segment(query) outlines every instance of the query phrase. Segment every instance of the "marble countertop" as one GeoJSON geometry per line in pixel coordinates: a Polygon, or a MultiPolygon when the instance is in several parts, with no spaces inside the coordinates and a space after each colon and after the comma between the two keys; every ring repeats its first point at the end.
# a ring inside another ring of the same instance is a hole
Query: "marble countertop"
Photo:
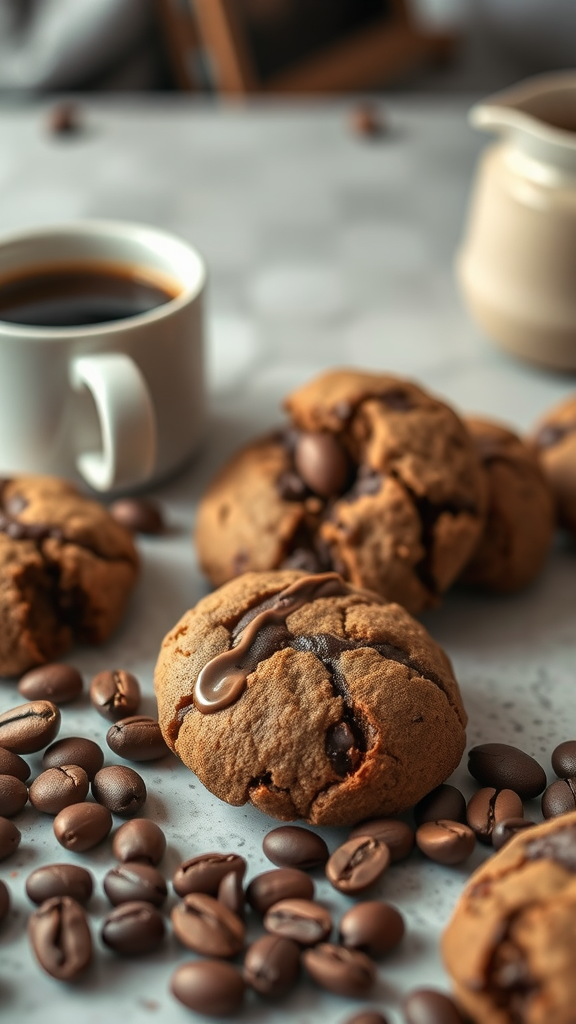
{"type": "MultiPolygon", "coordinates": [[[[378,141],[359,140],[348,131],[349,103],[217,107],[182,99],[82,101],[84,131],[66,138],[47,134],[45,106],[0,107],[0,232],[87,217],[111,217],[144,221],[173,230],[195,244],[207,259],[210,275],[207,327],[211,415],[206,445],[187,471],[157,490],[171,527],[163,537],[142,540],[143,576],[122,630],[103,648],[76,650],[70,657],[88,679],[103,668],[124,667],[139,676],[145,693],[144,711],[154,713],[152,675],[160,640],[177,619],[206,592],[189,539],[196,501],[211,476],[237,444],[278,421],[280,400],[286,392],[329,365],[358,365],[410,375],[463,410],[487,413],[524,429],[548,406],[575,388],[574,378],[553,375],[516,362],[489,345],[462,309],[451,272],[475,162],[484,141],[466,126],[466,102],[413,96],[382,102],[389,131],[378,141]]],[[[554,745],[576,732],[572,717],[576,644],[576,563],[574,547],[558,542],[540,579],[527,592],[504,599],[455,591],[423,621],[452,657],[470,718],[468,743],[495,740],[515,743],[539,758],[551,775],[549,755],[554,745]]],[[[0,1014],[13,1024],[123,1021],[129,1024],[193,1019],[166,991],[173,968],[190,956],[171,938],[162,953],[132,961],[116,959],[99,945],[95,967],[76,985],[60,985],[37,969],[26,941],[25,877],[35,866],[55,860],[77,860],[93,870],[99,881],[112,862],[109,842],[76,859],[56,844],[49,820],[29,808],[15,819],[23,835],[21,847],[0,869],[13,893],[14,913],[0,931],[0,1014]]],[[[382,962],[371,1006],[381,1006],[393,1024],[399,1024],[401,994],[418,985],[447,986],[438,951],[438,936],[470,871],[485,855],[479,847],[466,866],[450,870],[415,857],[385,873],[376,894],[395,903],[407,917],[407,936],[399,950],[382,962]]],[[[180,859],[211,849],[240,852],[249,858],[249,878],[270,866],[261,850],[262,837],[274,823],[252,808],[229,808],[210,795],[173,757],[141,767],[150,795],[145,811],[165,829],[170,844],[163,866],[168,876],[180,859]]],[[[329,996],[304,980],[282,1004],[269,1005],[250,997],[239,1020],[267,1024],[342,1023],[361,1003],[329,996]]],[[[104,743],[106,725],[83,699],[64,708],[61,735],[82,734],[104,743]]],[[[316,873],[317,892],[338,917],[348,903],[316,873]]],[[[20,702],[14,682],[4,681],[0,693],[1,711],[20,702]]],[[[108,905],[100,887],[91,904],[95,933],[108,905]]],[[[453,779],[470,796],[473,783],[462,766],[453,779]]],[[[322,829],[331,849],[345,837],[345,830],[322,829]]],[[[29,758],[36,771],[41,756],[29,758]]]]}

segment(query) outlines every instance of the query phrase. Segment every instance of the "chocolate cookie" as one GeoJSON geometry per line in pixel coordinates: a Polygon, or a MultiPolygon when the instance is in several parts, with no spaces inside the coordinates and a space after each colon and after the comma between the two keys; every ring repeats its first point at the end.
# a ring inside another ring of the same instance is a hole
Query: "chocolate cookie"
{"type": "Polygon", "coordinates": [[[445,963],[452,977],[456,997],[464,1011],[478,1024],[574,1024],[576,1001],[576,974],[574,970],[574,949],[576,942],[576,813],[570,813],[519,833],[473,875],[444,934],[442,944],[445,963]]]}
{"type": "Polygon", "coordinates": [[[461,578],[463,582],[480,586],[499,593],[511,592],[529,584],[541,570],[552,540],[554,525],[554,508],[551,492],[534,454],[513,432],[494,422],[476,418],[469,418],[464,422],[474,439],[487,476],[488,484],[488,507],[486,521],[481,539],[461,578]]]}
{"type": "Polygon", "coordinates": [[[266,813],[285,821],[301,818],[315,824],[341,825],[405,810],[445,779],[459,763],[464,746],[466,716],[448,658],[418,623],[400,606],[383,602],[377,595],[349,587],[336,573],[311,575],[288,570],[264,573],[248,573],[222,587],[185,614],[163,642],[155,674],[160,723],[166,742],[212,793],[235,806],[249,801],[266,813]]]}
{"type": "Polygon", "coordinates": [[[555,499],[559,522],[576,537],[576,394],[552,408],[540,421],[532,439],[538,457],[555,499]]]}
{"type": "Polygon", "coordinates": [[[368,587],[413,612],[438,603],[440,596],[462,570],[479,539],[484,519],[485,481],[475,447],[462,422],[450,408],[413,384],[392,377],[349,370],[330,371],[292,394],[285,402],[292,423],[286,430],[255,442],[237,454],[212,482],[200,505],[196,531],[196,543],[203,570],[216,586],[245,571],[295,567],[309,572],[335,569],[355,586],[368,587]]]}
{"type": "Polygon", "coordinates": [[[138,557],[130,534],[115,522],[100,504],[83,496],[68,482],[53,477],[23,476],[0,481],[0,675],[18,675],[33,666],[59,658],[75,640],[91,644],[103,642],[119,623],[137,575],[138,557]]]}

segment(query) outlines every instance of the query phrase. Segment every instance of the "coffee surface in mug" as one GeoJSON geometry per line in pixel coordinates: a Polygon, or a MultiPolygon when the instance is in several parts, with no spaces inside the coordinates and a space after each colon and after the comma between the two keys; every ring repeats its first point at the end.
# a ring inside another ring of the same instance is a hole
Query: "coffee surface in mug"
{"type": "Polygon", "coordinates": [[[23,325],[52,328],[86,326],[121,320],[148,312],[174,299],[181,292],[181,286],[167,274],[145,267],[95,261],[83,263],[47,265],[27,268],[0,279],[0,321],[23,325]]]}

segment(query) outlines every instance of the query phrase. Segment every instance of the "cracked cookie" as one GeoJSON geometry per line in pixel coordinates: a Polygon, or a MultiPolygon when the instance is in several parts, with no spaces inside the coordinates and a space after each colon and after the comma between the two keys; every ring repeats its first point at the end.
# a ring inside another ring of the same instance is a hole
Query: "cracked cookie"
{"type": "Polygon", "coordinates": [[[0,676],[17,675],[36,665],[59,658],[75,641],[92,644],[104,642],[119,623],[137,576],[138,557],[130,534],[113,520],[103,506],[81,495],[72,484],[58,478],[45,476],[23,476],[0,480],[0,676]]]}
{"type": "Polygon", "coordinates": [[[503,593],[515,591],[529,584],[540,572],[551,544],[554,526],[554,506],[549,486],[532,451],[516,434],[496,422],[475,418],[466,418],[465,423],[476,444],[488,480],[488,505],[484,529],[479,543],[461,578],[462,582],[483,587],[491,591],[503,593]]]}
{"type": "Polygon", "coordinates": [[[541,465],[555,498],[559,522],[576,537],[576,394],[552,408],[541,420],[533,436],[532,441],[541,465]]]}
{"type": "Polygon", "coordinates": [[[445,963],[453,981],[455,994],[462,1008],[478,1024],[575,1024],[576,974],[574,970],[574,949],[576,942],[576,813],[570,813],[519,833],[495,856],[474,873],[443,936],[442,946],[445,963]]]}
{"type": "Polygon", "coordinates": [[[367,587],[415,612],[439,603],[440,597],[462,570],[479,540],[484,520],[485,480],[475,447],[460,418],[446,405],[413,384],[396,378],[352,370],[333,370],[322,375],[290,395],[284,403],[292,421],[285,430],[255,441],[234,456],[211,483],[200,504],[195,537],[202,569],[216,586],[245,571],[296,567],[309,572],[335,570],[355,586],[367,587]]]}
{"type": "Polygon", "coordinates": [[[393,815],[413,805],[449,775],[459,763],[464,748],[466,716],[448,658],[419,623],[400,606],[383,602],[378,595],[350,587],[335,573],[314,574],[289,570],[246,574],[225,585],[190,609],[164,640],[154,675],[160,724],[166,742],[212,793],[235,806],[250,802],[264,812],[282,820],[303,819],[314,824],[343,825],[380,815],[393,815]]]}

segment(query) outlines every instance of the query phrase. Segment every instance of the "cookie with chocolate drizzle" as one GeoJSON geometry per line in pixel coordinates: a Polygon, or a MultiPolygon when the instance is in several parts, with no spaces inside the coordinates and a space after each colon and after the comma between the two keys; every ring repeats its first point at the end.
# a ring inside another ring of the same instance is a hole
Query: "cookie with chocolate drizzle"
{"type": "Polygon", "coordinates": [[[531,440],[555,499],[559,523],[576,537],[576,393],[551,409],[538,423],[531,440]]]}
{"type": "Polygon", "coordinates": [[[209,790],[234,806],[250,802],[271,816],[284,820],[303,819],[315,824],[345,825],[376,816],[395,814],[413,805],[455,769],[464,749],[466,716],[449,660],[420,624],[398,605],[387,604],[375,593],[353,588],[334,572],[315,574],[288,570],[264,573],[248,573],[218,589],[185,614],[163,642],[154,677],[160,723],[166,742],[209,790]]]}

